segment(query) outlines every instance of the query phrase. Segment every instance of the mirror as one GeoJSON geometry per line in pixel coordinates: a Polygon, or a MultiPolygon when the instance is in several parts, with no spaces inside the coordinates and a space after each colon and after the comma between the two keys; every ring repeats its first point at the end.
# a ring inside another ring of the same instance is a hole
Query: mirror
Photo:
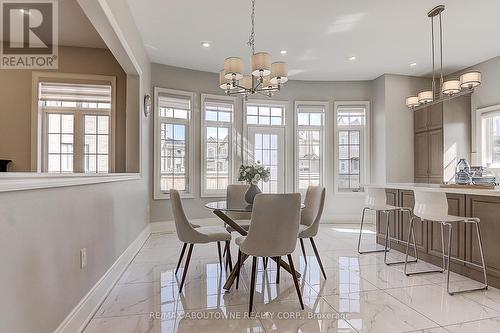
{"type": "Polygon", "coordinates": [[[58,2],[58,64],[56,69],[0,69],[0,177],[3,172],[80,173],[114,173],[139,172],[139,128],[141,100],[137,75],[126,73],[75,0],[58,2]]]}

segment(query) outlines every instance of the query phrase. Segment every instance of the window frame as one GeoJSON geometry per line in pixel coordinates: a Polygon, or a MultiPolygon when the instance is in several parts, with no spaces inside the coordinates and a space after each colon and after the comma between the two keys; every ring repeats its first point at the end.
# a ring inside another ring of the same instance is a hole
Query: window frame
{"type": "Polygon", "coordinates": [[[188,179],[187,190],[180,192],[181,198],[194,198],[193,190],[194,176],[194,122],[195,106],[194,104],[195,96],[194,92],[185,91],[158,87],[154,87],[154,136],[153,149],[154,155],[153,162],[154,166],[153,187],[153,200],[171,199],[169,193],[161,191],[160,184],[161,177],[160,175],[161,169],[160,165],[161,161],[159,157],[160,151],[160,146],[159,142],[160,138],[160,129],[162,122],[159,115],[159,99],[160,95],[169,95],[175,97],[184,97],[190,100],[190,111],[189,120],[186,122],[176,121],[172,122],[186,125],[188,130],[186,137],[186,148],[188,151],[186,155],[188,159],[187,167],[188,169],[186,173],[188,179]]]}
{"type": "Polygon", "coordinates": [[[473,132],[471,136],[472,138],[472,146],[471,159],[473,164],[477,164],[488,168],[496,172],[500,171],[500,164],[490,164],[488,167],[488,162],[485,162],[486,154],[485,153],[486,148],[483,141],[486,134],[484,131],[482,124],[484,119],[492,117],[500,116],[500,104],[490,106],[476,109],[475,113],[475,117],[473,117],[473,121],[475,121],[475,125],[471,126],[473,132]]]}
{"type": "Polygon", "coordinates": [[[370,183],[370,131],[371,127],[370,106],[370,101],[334,101],[334,138],[333,142],[334,144],[334,194],[337,196],[365,196],[363,185],[370,183]],[[363,149],[360,149],[360,162],[362,167],[360,169],[360,184],[361,190],[357,192],[343,192],[338,190],[339,178],[339,142],[338,137],[340,129],[338,123],[338,109],[342,107],[365,107],[365,126],[346,126],[346,129],[361,128],[362,132],[361,135],[362,137],[363,149]]]}
{"type": "Polygon", "coordinates": [[[295,175],[294,180],[294,190],[296,191],[305,193],[306,189],[299,189],[299,156],[298,131],[302,129],[305,130],[319,130],[321,139],[320,146],[320,177],[319,186],[325,186],[326,182],[326,177],[325,173],[326,167],[326,153],[325,144],[326,140],[327,118],[329,103],[328,101],[295,101],[294,106],[294,171],[295,175]],[[298,111],[299,107],[309,107],[307,106],[319,107],[323,108],[322,126],[312,126],[298,125],[298,111]]]}
{"type": "Polygon", "coordinates": [[[200,127],[201,149],[201,173],[200,186],[201,190],[200,197],[204,198],[217,197],[226,197],[226,189],[220,190],[207,190],[205,181],[207,172],[206,150],[207,146],[206,133],[206,129],[210,124],[215,125],[213,127],[223,127],[228,128],[229,136],[229,142],[228,146],[230,150],[228,153],[229,157],[228,173],[228,184],[234,183],[235,179],[235,164],[237,146],[236,141],[235,119],[236,111],[236,97],[222,95],[208,94],[201,94],[200,111],[200,127]],[[205,102],[217,102],[231,104],[233,108],[230,123],[223,123],[215,121],[207,121],[205,118],[205,102]]]}
{"type": "Polygon", "coordinates": [[[114,173],[115,165],[115,158],[114,149],[112,144],[114,135],[112,111],[104,111],[101,109],[82,109],[77,106],[76,108],[62,107],[46,107],[40,106],[42,122],[41,131],[42,151],[41,158],[42,172],[46,173],[55,174],[59,173],[68,174],[67,172],[48,172],[48,125],[47,123],[49,114],[69,115],[73,115],[73,172],[68,173],[103,174],[114,173]],[[108,172],[85,172],[85,166],[84,162],[85,156],[84,148],[85,142],[85,131],[84,122],[85,116],[109,116],[108,129],[108,172]]]}
{"type": "Polygon", "coordinates": [[[249,149],[249,128],[260,128],[264,129],[269,128],[282,128],[283,152],[283,181],[282,188],[284,193],[288,190],[287,179],[288,172],[287,153],[287,127],[286,129],[287,122],[287,118],[286,114],[289,101],[279,100],[248,99],[250,100],[244,100],[243,106],[243,110],[241,113],[243,116],[243,138],[245,138],[242,147],[242,160],[244,164],[248,164],[250,162],[249,157],[250,150],[249,149]],[[282,119],[282,125],[247,124],[247,108],[249,105],[264,106],[277,106],[283,108],[282,119]]]}
{"type": "MultiPolygon", "coordinates": [[[[46,140],[44,131],[46,127],[45,113],[40,102],[40,83],[45,82],[56,82],[80,84],[106,84],[111,86],[111,109],[109,113],[110,121],[109,150],[110,165],[107,173],[98,174],[103,175],[114,173],[115,169],[116,135],[116,77],[112,76],[93,74],[63,73],[38,72],[33,71],[32,76],[31,131],[31,141],[30,145],[31,155],[31,170],[40,173],[45,173],[46,168],[44,155],[46,152],[46,140]]],[[[76,108],[58,107],[47,107],[47,109],[53,108],[54,113],[68,113],[68,110],[73,110],[76,108]]],[[[63,173],[66,175],[87,174],[82,171],[84,167],[82,163],[82,170],[75,169],[76,164],[73,164],[74,173],[63,173]]],[[[95,110],[88,108],[82,112],[90,112],[95,110]]],[[[72,154],[76,154],[76,149],[74,146],[72,154]]],[[[96,110],[100,110],[102,115],[102,109],[94,109],[96,110]]],[[[51,176],[58,173],[50,173],[51,176]]],[[[97,173],[88,173],[91,175],[97,173]]],[[[83,158],[83,150],[81,153],[83,158]]]]}

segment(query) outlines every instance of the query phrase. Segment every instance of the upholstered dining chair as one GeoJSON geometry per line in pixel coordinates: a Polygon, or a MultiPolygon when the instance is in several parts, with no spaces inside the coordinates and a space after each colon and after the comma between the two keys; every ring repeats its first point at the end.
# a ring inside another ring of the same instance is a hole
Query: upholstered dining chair
{"type": "MultiPolygon", "coordinates": [[[[245,196],[246,192],[250,185],[242,184],[231,184],[227,186],[226,193],[226,198],[228,206],[235,205],[246,205],[245,196]]],[[[227,216],[238,223],[242,228],[248,231],[250,224],[251,212],[226,212],[227,216]]],[[[233,228],[226,224],[226,229],[229,233],[235,231],[233,228]]]]}
{"type": "Polygon", "coordinates": [[[291,254],[295,250],[297,241],[300,219],[300,193],[288,193],[286,194],[259,194],[255,197],[251,219],[251,227],[248,232],[248,236],[241,236],[236,239],[236,243],[239,247],[237,266],[236,288],[238,287],[242,256],[243,253],[252,257],[252,266],[250,290],[249,313],[253,312],[252,311],[256,277],[256,266],[258,257],[268,257],[275,258],[278,264],[281,256],[287,256],[292,274],[296,290],[300,303],[302,309],[304,309],[302,298],[291,254]]]}
{"type": "MultiPolygon", "coordinates": [[[[192,224],[188,221],[183,208],[179,193],[177,190],[170,189],[170,199],[173,212],[177,235],[180,241],[184,243],[175,272],[176,275],[182,261],[187,246],[189,243],[189,247],[186,259],[181,282],[179,289],[179,293],[181,292],[184,284],[188,269],[194,244],[204,244],[214,242],[216,242],[218,247],[219,259],[220,266],[222,266],[220,242],[225,242],[228,247],[231,239],[231,234],[226,231],[224,227],[220,226],[209,226],[194,228],[192,224]]],[[[228,252],[228,260],[231,261],[230,252],[228,252]]]]}
{"type": "Polygon", "coordinates": [[[309,186],[307,190],[304,202],[305,207],[301,212],[301,218],[298,237],[299,239],[305,263],[307,264],[307,259],[303,239],[309,239],[313,249],[320,268],[325,279],[327,278],[316,246],[313,238],[317,235],[322,214],[324,207],[326,188],[319,186],[309,186]]]}

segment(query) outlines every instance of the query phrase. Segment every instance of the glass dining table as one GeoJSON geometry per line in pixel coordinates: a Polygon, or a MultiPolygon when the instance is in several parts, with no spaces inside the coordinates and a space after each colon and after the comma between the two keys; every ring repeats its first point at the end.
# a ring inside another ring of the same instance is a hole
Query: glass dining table
{"type": "MultiPolygon", "coordinates": [[[[233,202],[229,203],[225,199],[220,201],[210,202],[204,205],[206,208],[212,210],[214,214],[218,217],[225,223],[231,227],[242,236],[245,236],[249,233],[243,228],[234,220],[228,216],[227,212],[251,213],[253,209],[253,205],[248,204],[245,202],[233,202]]],[[[224,290],[229,290],[231,287],[236,277],[236,273],[237,264],[235,266],[229,275],[224,286],[224,290]]],[[[291,269],[288,263],[281,259],[279,261],[280,265],[283,269],[291,274],[291,269]]],[[[242,265],[249,255],[242,253],[242,265]]],[[[295,276],[300,277],[301,275],[298,271],[295,276]]],[[[305,204],[301,204],[301,209],[305,208],[305,204]]],[[[277,259],[270,258],[275,261],[277,259]]]]}

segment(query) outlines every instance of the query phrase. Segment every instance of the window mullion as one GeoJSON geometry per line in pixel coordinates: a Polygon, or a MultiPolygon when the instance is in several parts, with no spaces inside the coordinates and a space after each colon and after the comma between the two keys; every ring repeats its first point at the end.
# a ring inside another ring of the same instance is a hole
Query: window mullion
{"type": "Polygon", "coordinates": [[[84,146],[84,112],[73,112],[74,121],[73,142],[73,164],[74,172],[80,173],[84,173],[83,157],[84,153],[83,154],[84,146]]]}

